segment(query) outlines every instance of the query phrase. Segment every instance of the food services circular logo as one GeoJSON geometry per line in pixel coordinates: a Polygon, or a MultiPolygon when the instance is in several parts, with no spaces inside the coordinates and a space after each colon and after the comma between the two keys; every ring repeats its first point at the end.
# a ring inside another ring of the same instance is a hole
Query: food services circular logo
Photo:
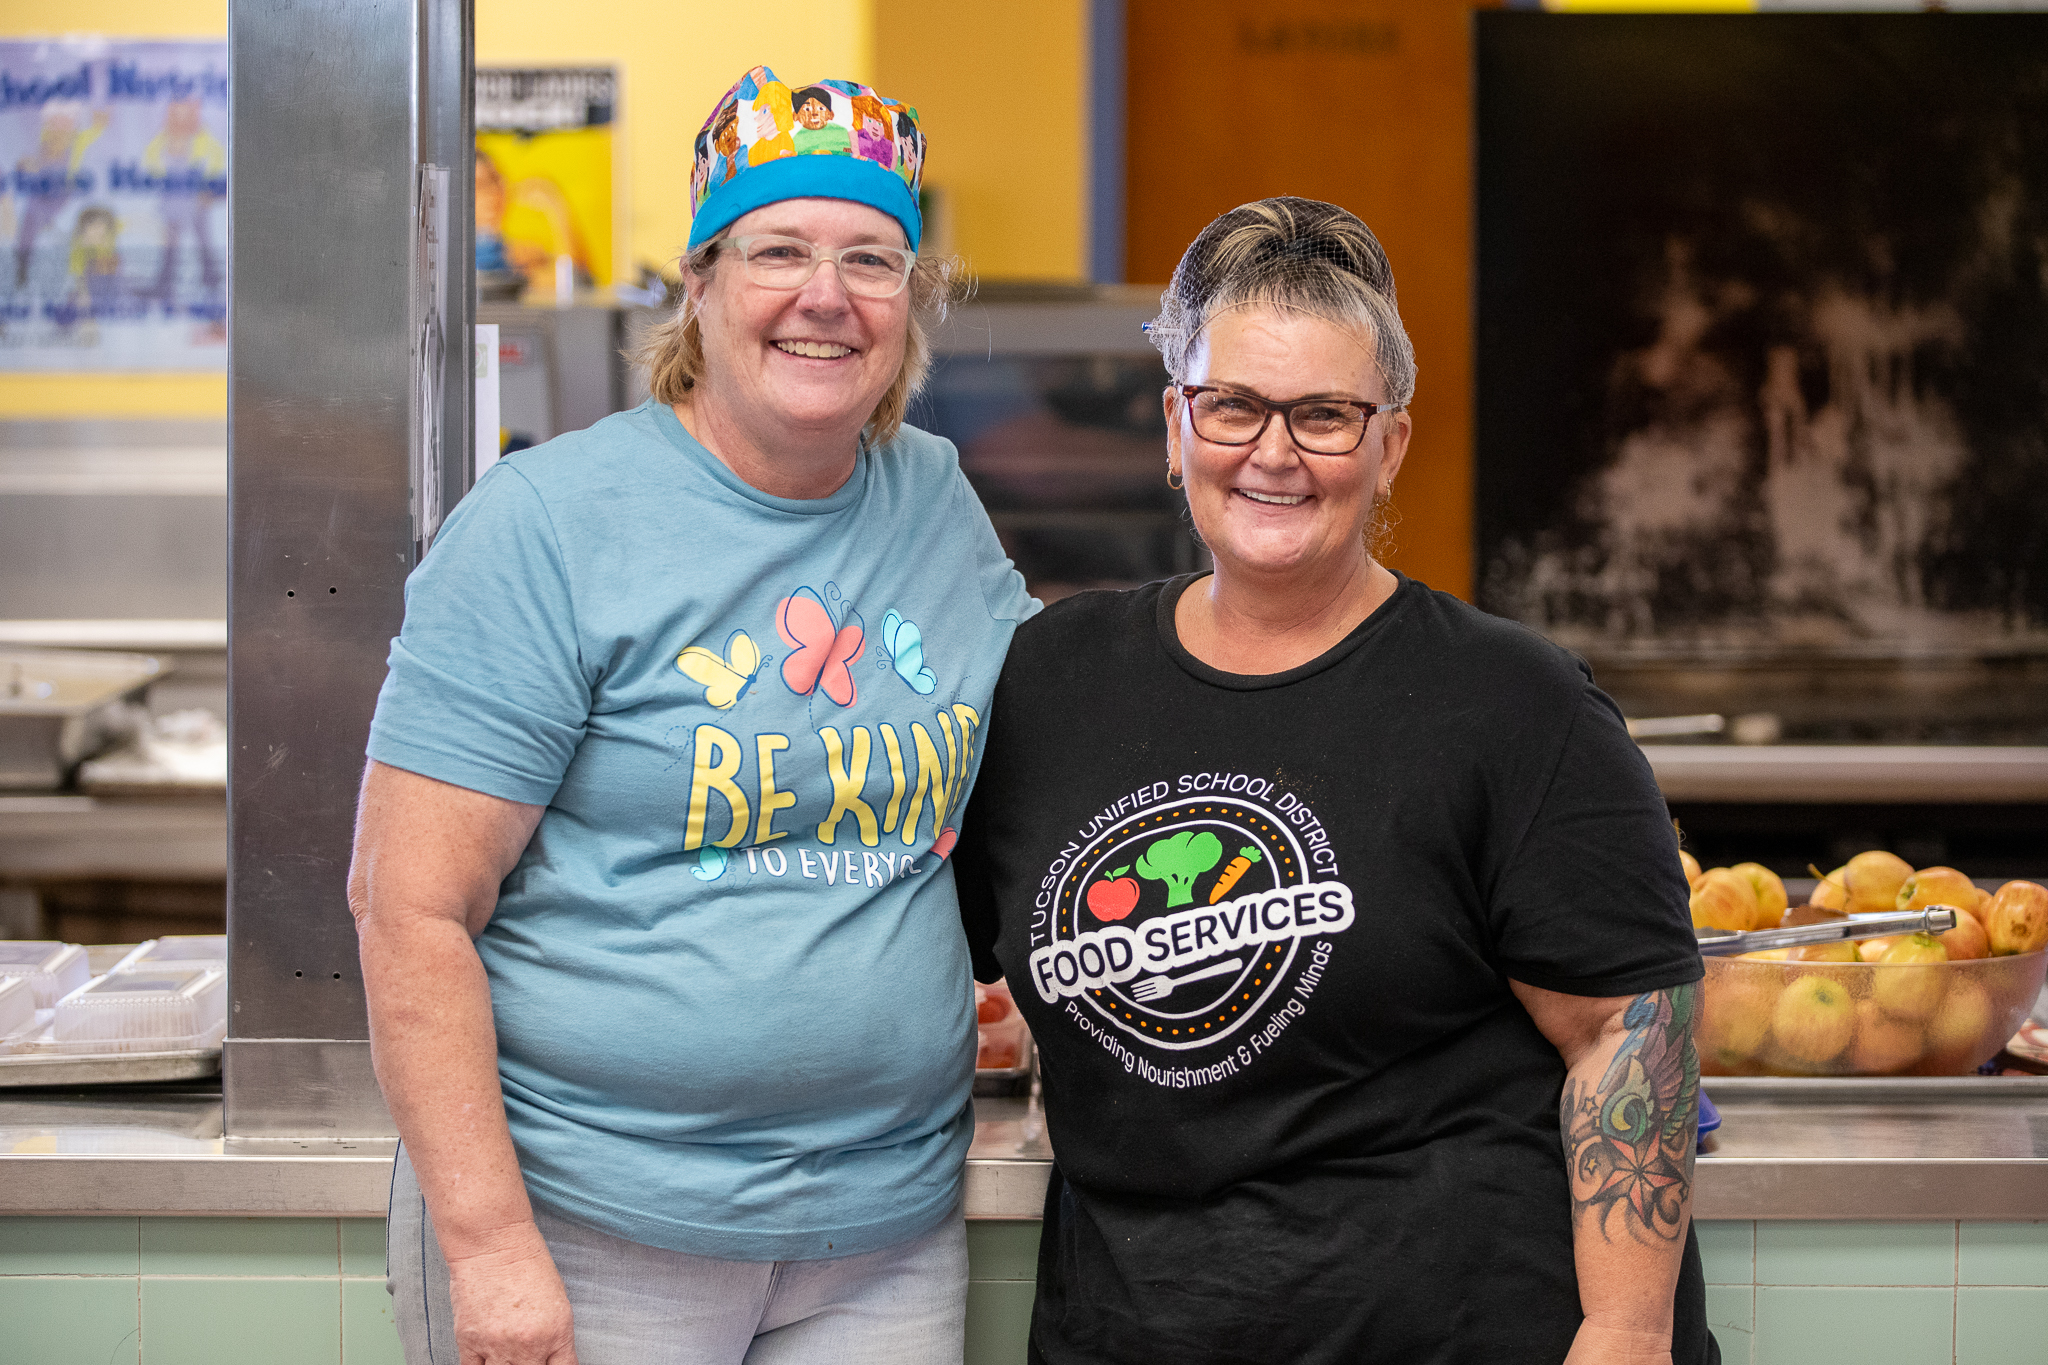
{"type": "MultiPolygon", "coordinates": [[[[1070,1000],[1069,1012],[1168,1052],[1205,1048],[1248,1030],[1268,1043],[1304,1009],[1332,949],[1326,938],[1350,927],[1355,915],[1350,888],[1334,878],[1335,861],[1320,825],[1305,807],[1258,779],[1201,783],[1197,775],[1141,789],[1096,817],[1060,854],[1041,883],[1029,970],[1035,988],[1048,1005],[1070,1000]]],[[[1264,1044],[1239,1050],[1248,1059],[1264,1044]]]]}

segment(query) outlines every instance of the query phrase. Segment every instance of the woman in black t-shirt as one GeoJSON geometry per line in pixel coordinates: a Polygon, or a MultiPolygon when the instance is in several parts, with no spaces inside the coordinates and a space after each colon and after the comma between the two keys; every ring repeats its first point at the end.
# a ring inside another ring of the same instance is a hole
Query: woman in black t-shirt
{"type": "Polygon", "coordinates": [[[1580,661],[1534,635],[1385,569],[1370,544],[1408,444],[1415,369],[1385,255],[1363,222],[1330,204],[1279,198],[1240,207],[1207,227],[1182,260],[1151,333],[1167,359],[1168,466],[1216,563],[1213,574],[1061,601],[1019,630],[997,691],[981,777],[955,860],[968,933],[983,980],[1005,973],[1040,1045],[1056,1170],[1047,1201],[1031,1347],[1038,1362],[1238,1362],[1717,1362],[1689,1221],[1698,1080],[1691,1034],[1700,969],[1672,832],[1646,763],[1580,661]]]}

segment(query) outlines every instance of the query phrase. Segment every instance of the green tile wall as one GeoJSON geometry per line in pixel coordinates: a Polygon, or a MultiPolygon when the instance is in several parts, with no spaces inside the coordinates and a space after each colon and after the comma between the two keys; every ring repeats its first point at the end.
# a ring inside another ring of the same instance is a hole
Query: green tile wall
{"type": "Polygon", "coordinates": [[[1034,1295],[1040,1225],[1037,1220],[999,1221],[971,1220],[967,1225],[970,1272],[967,1313],[965,1365],[1025,1365],[1031,1308],[1034,1295]]]}
{"type": "MultiPolygon", "coordinates": [[[[0,1357],[43,1365],[236,1365],[256,1361],[316,1365],[402,1365],[383,1276],[382,1220],[0,1217],[0,1357]]],[[[2048,1222],[1849,1223],[1716,1221],[1697,1226],[1708,1286],[1708,1315],[1728,1365],[1851,1360],[1858,1365],[2043,1365],[2048,1348],[2048,1222]]],[[[968,1365],[1023,1365],[1040,1229],[1035,1221],[969,1223],[968,1365]]]]}

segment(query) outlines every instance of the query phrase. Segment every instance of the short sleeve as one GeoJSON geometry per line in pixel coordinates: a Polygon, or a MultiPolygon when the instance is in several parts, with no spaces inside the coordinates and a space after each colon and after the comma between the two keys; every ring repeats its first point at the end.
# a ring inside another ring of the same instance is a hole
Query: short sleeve
{"type": "Polygon", "coordinates": [[[972,527],[977,576],[987,609],[992,619],[1022,623],[1042,609],[1042,604],[1030,595],[1023,577],[1005,551],[984,508],[964,472],[956,470],[954,475],[957,512],[963,524],[972,527]]]}
{"type": "Polygon", "coordinates": [[[1612,701],[1590,685],[1584,689],[1558,760],[1535,814],[1491,890],[1488,911],[1497,965],[1507,977],[1544,989],[1582,996],[1618,996],[1684,984],[1703,975],[1673,828],[1650,768],[1612,701]]]}
{"type": "Polygon", "coordinates": [[[985,826],[991,815],[986,800],[971,799],[960,827],[961,833],[951,857],[962,924],[970,949],[974,977],[981,982],[993,982],[1004,975],[994,950],[1001,928],[999,901],[996,894],[985,826]]]}
{"type": "Polygon", "coordinates": [[[551,521],[536,489],[515,467],[502,464],[494,467],[460,503],[406,587],[406,612],[400,636],[394,639],[371,730],[367,755],[378,762],[512,801],[543,806],[551,800],[585,731],[592,688],[580,659],[571,591],[551,521]]]}

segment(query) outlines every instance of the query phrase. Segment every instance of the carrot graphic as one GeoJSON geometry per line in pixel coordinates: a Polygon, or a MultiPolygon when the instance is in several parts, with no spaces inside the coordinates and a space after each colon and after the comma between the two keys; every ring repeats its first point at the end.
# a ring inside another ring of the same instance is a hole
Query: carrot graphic
{"type": "Polygon", "coordinates": [[[1226,866],[1212,888],[1209,898],[1209,904],[1218,903],[1241,878],[1252,865],[1261,860],[1261,853],[1254,847],[1244,847],[1226,866]]]}

